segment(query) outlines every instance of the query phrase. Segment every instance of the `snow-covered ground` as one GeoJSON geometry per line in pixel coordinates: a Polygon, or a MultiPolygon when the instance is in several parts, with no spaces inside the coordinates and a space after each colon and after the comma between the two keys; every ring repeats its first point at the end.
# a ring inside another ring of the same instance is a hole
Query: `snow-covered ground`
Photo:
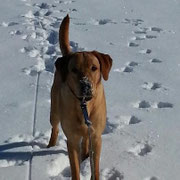
{"type": "MultiPolygon", "coordinates": [[[[141,0],[93,0],[89,1],[79,0],[7,0],[0,3],[0,91],[0,180],[70,180],[70,170],[66,146],[66,137],[60,132],[58,144],[55,148],[46,149],[50,134],[49,114],[50,98],[50,90],[52,82],[54,69],[54,62],[58,56],[61,56],[58,43],[58,29],[62,19],[68,12],[71,18],[70,33],[71,46],[74,51],[87,50],[96,50],[110,54],[113,59],[113,66],[109,81],[104,83],[106,91],[108,113],[107,126],[103,136],[103,145],[101,157],[101,180],[180,180],[180,52],[180,25],[179,20],[180,0],[153,0],[149,1],[141,0]]],[[[89,159],[81,165],[81,179],[86,180],[90,177],[89,159]]]]}

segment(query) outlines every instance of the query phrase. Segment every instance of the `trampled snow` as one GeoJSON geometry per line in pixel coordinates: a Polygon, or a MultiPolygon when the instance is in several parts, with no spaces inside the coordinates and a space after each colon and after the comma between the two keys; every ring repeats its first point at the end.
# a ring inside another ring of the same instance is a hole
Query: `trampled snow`
{"type": "MultiPolygon", "coordinates": [[[[59,25],[68,12],[71,18],[70,31],[70,44],[73,51],[94,50],[110,54],[113,60],[113,65],[108,82],[104,82],[106,94],[108,114],[106,128],[102,136],[103,143],[100,166],[101,180],[180,180],[180,120],[180,95],[180,25],[179,21],[180,1],[176,0],[153,0],[149,1],[137,0],[93,0],[89,1],[81,0],[7,0],[0,3],[0,30],[1,34],[0,43],[0,158],[0,180],[70,180],[70,169],[66,144],[66,139],[61,130],[56,148],[46,149],[50,135],[51,127],[49,121],[50,93],[53,77],[55,60],[61,55],[58,42],[58,35],[59,25]]],[[[89,158],[81,164],[81,179],[90,179],[90,173],[89,158]]]]}

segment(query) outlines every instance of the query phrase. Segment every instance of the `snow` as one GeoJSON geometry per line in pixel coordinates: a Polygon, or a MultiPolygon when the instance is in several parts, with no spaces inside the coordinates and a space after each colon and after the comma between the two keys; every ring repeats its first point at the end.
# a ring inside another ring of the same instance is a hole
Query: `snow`
{"type": "MultiPolygon", "coordinates": [[[[176,0],[155,0],[147,1],[139,0],[135,1],[125,0],[93,0],[89,1],[79,0],[8,0],[1,3],[0,30],[1,34],[0,45],[0,122],[0,179],[5,180],[49,180],[66,180],[70,179],[70,170],[65,137],[61,130],[58,142],[56,147],[46,149],[50,134],[51,127],[49,122],[50,92],[53,78],[54,64],[57,57],[61,56],[58,41],[58,28],[63,18],[68,12],[71,18],[70,31],[70,44],[73,51],[94,50],[110,54],[113,60],[113,65],[108,82],[104,82],[106,93],[108,115],[106,128],[102,136],[103,146],[101,155],[100,172],[102,180],[179,180],[180,158],[180,123],[179,119],[180,115],[180,100],[179,96],[180,88],[180,65],[179,61],[180,27],[179,21],[180,1],[176,0]]],[[[89,159],[81,164],[81,179],[90,179],[89,159]]]]}

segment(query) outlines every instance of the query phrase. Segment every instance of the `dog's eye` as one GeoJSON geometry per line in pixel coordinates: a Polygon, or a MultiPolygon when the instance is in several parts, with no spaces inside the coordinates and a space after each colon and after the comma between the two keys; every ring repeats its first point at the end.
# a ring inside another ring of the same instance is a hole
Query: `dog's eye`
{"type": "Polygon", "coordinates": [[[73,73],[77,74],[78,72],[77,68],[74,67],[72,70],[73,73]]]}
{"type": "Polygon", "coordinates": [[[96,66],[92,66],[91,70],[94,71],[98,70],[97,69],[97,67],[96,66]]]}

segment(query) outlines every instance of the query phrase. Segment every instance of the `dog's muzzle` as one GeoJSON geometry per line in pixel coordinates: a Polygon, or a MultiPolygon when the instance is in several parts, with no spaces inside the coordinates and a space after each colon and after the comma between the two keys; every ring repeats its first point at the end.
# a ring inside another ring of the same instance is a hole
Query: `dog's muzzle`
{"type": "Polygon", "coordinates": [[[87,101],[91,100],[93,95],[92,94],[92,85],[90,81],[89,81],[87,77],[83,77],[80,81],[80,91],[82,99],[83,99],[83,98],[87,101]]]}

